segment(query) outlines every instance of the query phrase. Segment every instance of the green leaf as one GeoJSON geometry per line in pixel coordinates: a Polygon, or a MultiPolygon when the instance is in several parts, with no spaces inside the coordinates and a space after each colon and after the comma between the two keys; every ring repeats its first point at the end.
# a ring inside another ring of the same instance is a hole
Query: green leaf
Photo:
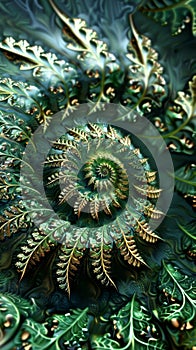
{"type": "Polygon", "coordinates": [[[186,226],[181,224],[178,221],[178,225],[179,227],[183,232],[187,236],[192,240],[196,240],[196,222],[194,221],[192,222],[187,224],[186,226]]]}
{"type": "Polygon", "coordinates": [[[88,339],[88,327],[87,329],[88,323],[88,310],[87,308],[83,310],[77,309],[72,309],[69,313],[63,316],[61,315],[55,315],[50,319],[56,322],[57,321],[59,326],[55,329],[54,333],[54,337],[58,339],[63,338],[64,344],[68,346],[69,345],[70,346],[75,343],[79,343],[80,344],[84,342],[88,339]]]}
{"type": "Polygon", "coordinates": [[[6,294],[0,294],[0,328],[1,332],[0,341],[0,346],[2,346],[13,339],[15,332],[19,329],[22,316],[27,318],[36,314],[40,311],[36,304],[34,300],[28,301],[16,295],[9,294],[5,293],[6,294]]]}
{"type": "Polygon", "coordinates": [[[92,342],[92,349],[101,350],[117,349],[126,350],[124,349],[134,350],[138,348],[142,350],[162,349],[167,349],[166,343],[162,337],[161,333],[158,326],[156,326],[152,320],[152,317],[146,308],[142,304],[135,300],[135,297],[133,296],[131,301],[121,308],[117,315],[110,316],[113,323],[115,338],[116,340],[111,339],[111,335],[108,333],[103,336],[99,337],[93,337],[92,342]]]}
{"type": "Polygon", "coordinates": [[[30,302],[18,296],[7,294],[4,295],[0,294],[0,329],[1,333],[0,340],[0,345],[3,346],[2,349],[10,350],[17,346],[23,346],[25,341],[25,346],[31,345],[34,350],[43,349],[60,350],[62,345],[69,347],[77,345],[78,347],[88,340],[88,309],[80,310],[81,309],[76,309],[65,315],[55,315],[47,319],[43,324],[35,321],[35,317],[37,317],[39,309],[33,300],[30,302]],[[23,320],[23,316],[25,316],[25,320],[23,320]]]}
{"type": "Polygon", "coordinates": [[[106,350],[121,349],[120,346],[120,345],[117,341],[113,340],[111,334],[109,333],[107,333],[102,336],[98,336],[96,335],[92,337],[92,344],[91,342],[92,349],[101,350],[106,350]]]}
{"type": "Polygon", "coordinates": [[[0,329],[1,333],[0,342],[0,346],[2,346],[13,337],[14,333],[15,333],[19,326],[20,320],[20,315],[19,311],[17,307],[13,301],[9,299],[10,298],[1,294],[0,295],[0,329]]]}
{"type": "Polygon", "coordinates": [[[21,339],[23,334],[27,334],[29,335],[26,341],[26,345],[30,345],[35,350],[54,350],[61,350],[62,346],[67,348],[75,345],[80,346],[88,339],[88,332],[87,328],[88,318],[87,309],[82,310],[76,309],[65,315],[55,315],[52,317],[47,319],[47,324],[49,325],[46,329],[46,324],[41,324],[29,318],[24,321],[18,334],[14,339],[14,343],[18,345],[22,345],[21,339]],[[51,336],[47,335],[49,330],[52,334],[51,336]]]}
{"type": "Polygon", "coordinates": [[[184,234],[182,238],[182,250],[186,252],[187,255],[193,258],[195,258],[196,256],[196,221],[193,221],[185,225],[178,222],[178,226],[184,234]]]}
{"type": "Polygon", "coordinates": [[[196,312],[196,281],[190,276],[186,275],[181,272],[179,268],[175,267],[169,263],[163,262],[163,268],[162,272],[160,276],[160,285],[159,287],[166,296],[166,297],[170,296],[170,302],[167,302],[159,308],[159,316],[162,320],[166,321],[170,321],[175,318],[183,320],[183,322],[187,322],[192,320],[195,316],[196,312]]]}
{"type": "Polygon", "coordinates": [[[196,166],[195,164],[191,164],[182,167],[175,171],[175,179],[176,189],[180,192],[184,194],[191,195],[195,195],[196,193],[196,166]]]}

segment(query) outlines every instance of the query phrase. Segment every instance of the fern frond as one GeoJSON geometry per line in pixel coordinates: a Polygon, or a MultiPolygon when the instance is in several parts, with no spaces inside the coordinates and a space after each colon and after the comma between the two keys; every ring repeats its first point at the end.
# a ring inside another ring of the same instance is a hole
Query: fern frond
{"type": "Polygon", "coordinates": [[[81,231],[78,238],[77,236],[75,243],[70,247],[63,244],[62,245],[60,250],[59,257],[60,262],[58,264],[57,262],[58,269],[56,273],[57,275],[57,280],[61,289],[64,289],[70,296],[71,281],[74,277],[77,271],[80,264],[80,261],[83,255],[83,248],[78,247],[81,236],[81,231]]]}
{"type": "Polygon", "coordinates": [[[150,198],[158,198],[160,194],[162,191],[162,189],[158,189],[153,186],[149,186],[147,192],[147,196],[150,198]]]}
{"type": "Polygon", "coordinates": [[[26,142],[30,139],[31,135],[31,129],[24,120],[20,118],[17,114],[18,113],[6,113],[2,111],[0,111],[0,129],[3,134],[11,140],[13,140],[19,142],[26,142]]]}
{"type": "MultiPolygon", "coordinates": [[[[47,185],[54,185],[56,182],[63,181],[65,182],[67,178],[67,181],[72,180],[72,183],[75,178],[76,180],[76,176],[74,172],[71,172],[69,173],[65,171],[58,171],[60,172],[56,172],[52,174],[52,175],[48,177],[48,181],[47,185]]],[[[61,196],[62,198],[63,192],[64,190],[67,194],[68,188],[67,188],[62,191],[61,196]]]]}
{"type": "MultiPolygon", "coordinates": [[[[45,85],[46,90],[50,91],[51,95],[55,95],[56,99],[56,103],[59,107],[59,109],[65,109],[64,116],[65,118],[69,113],[75,109],[74,100],[77,100],[78,92],[77,82],[78,76],[77,70],[72,64],[58,58],[55,54],[49,52],[45,53],[42,47],[37,45],[31,46],[28,41],[24,40],[16,41],[11,37],[6,37],[0,44],[0,49],[5,50],[5,51],[17,56],[18,60],[21,64],[20,69],[24,71],[28,70],[32,71],[32,76],[31,80],[36,80],[38,86],[41,85],[41,86],[45,85]],[[30,61],[24,65],[24,60],[30,61]],[[73,91],[75,91],[75,96],[73,92],[73,91]]],[[[44,123],[45,127],[49,126],[47,121],[51,119],[51,111],[49,107],[48,99],[46,95],[40,94],[40,89],[37,88],[40,95],[38,100],[41,104],[36,103],[37,97],[34,102],[34,107],[28,112],[33,114],[38,108],[37,119],[40,123],[44,123]]],[[[55,97],[51,96],[51,101],[55,97]]],[[[36,91],[30,91],[34,94],[36,91]]]]}
{"type": "Polygon", "coordinates": [[[116,287],[113,281],[110,276],[111,270],[111,257],[112,259],[111,251],[111,247],[108,248],[106,245],[104,249],[103,243],[100,248],[95,248],[90,250],[90,256],[92,260],[93,272],[95,273],[97,280],[98,280],[104,285],[109,286],[107,285],[112,285],[116,287]]]}
{"type": "MultiPolygon", "coordinates": [[[[112,279],[110,275],[111,274],[112,254],[112,248],[111,239],[107,230],[107,227],[104,226],[99,228],[98,229],[95,235],[96,239],[95,246],[93,244],[91,249],[90,252],[91,263],[93,267],[93,272],[95,273],[97,280],[99,280],[102,284],[107,286],[112,285],[116,288],[115,284],[112,279]]],[[[93,237],[93,232],[92,235],[93,237]]]]}
{"type": "Polygon", "coordinates": [[[163,69],[157,61],[157,55],[156,50],[152,49],[150,40],[144,36],[140,36],[135,29],[132,18],[130,15],[130,22],[132,30],[132,37],[127,56],[131,63],[129,67],[129,73],[128,80],[129,80],[126,91],[123,96],[125,104],[133,108],[140,109],[140,113],[148,114],[153,107],[160,107],[162,99],[167,95],[166,84],[164,79],[162,76],[163,69]]]}
{"type": "Polygon", "coordinates": [[[91,135],[96,138],[98,137],[99,138],[103,136],[104,132],[103,127],[102,129],[99,125],[91,123],[88,123],[88,126],[91,131],[91,135]]]}
{"type": "Polygon", "coordinates": [[[99,217],[98,212],[99,214],[100,205],[100,201],[96,199],[95,199],[91,201],[90,204],[90,213],[93,219],[99,220],[98,219],[99,217]]]}
{"type": "Polygon", "coordinates": [[[160,23],[164,26],[169,24],[171,27],[171,31],[173,35],[177,35],[185,28],[185,24],[191,20],[190,15],[192,18],[192,31],[195,36],[196,34],[196,15],[195,4],[194,0],[162,0],[161,2],[156,0],[148,0],[140,10],[146,15],[151,18],[155,21],[160,23]]]}
{"type": "Polygon", "coordinates": [[[61,153],[63,154],[55,154],[49,155],[46,159],[44,163],[45,166],[49,166],[49,167],[51,166],[58,167],[62,166],[63,163],[67,161],[67,157],[65,153],[61,153]]]}
{"type": "Polygon", "coordinates": [[[0,48],[18,56],[19,57],[27,59],[31,63],[28,65],[24,65],[24,64],[20,67],[22,70],[33,69],[35,76],[40,76],[42,72],[45,73],[50,73],[57,76],[59,80],[65,83],[64,77],[68,72],[72,71],[76,72],[74,68],[70,65],[68,66],[66,62],[62,60],[59,60],[55,54],[49,52],[45,53],[42,47],[37,45],[31,46],[27,40],[21,40],[17,42],[14,38],[10,37],[6,37],[0,44],[0,48]],[[42,68],[45,68],[45,70],[42,71],[42,68]]]}
{"type": "MultiPolygon", "coordinates": [[[[0,80],[0,99],[3,110],[4,108],[7,112],[8,104],[13,112],[15,114],[29,119],[29,116],[35,116],[34,125],[37,126],[35,122],[43,123],[44,121],[45,127],[48,125],[48,121],[51,117],[51,111],[47,107],[47,96],[36,86],[29,83],[24,82],[20,81],[15,81],[10,78],[5,78],[0,80]]],[[[26,131],[25,136],[29,139],[27,131],[26,131]]],[[[24,135],[24,130],[21,134],[24,135]]],[[[13,126],[10,127],[13,128],[13,126]]]]}
{"type": "MultiPolygon", "coordinates": [[[[14,143],[4,142],[0,145],[0,152],[1,162],[0,169],[5,172],[8,173],[9,173],[9,167],[10,169],[14,168],[16,173],[19,168],[20,164],[24,163],[24,161],[22,158],[23,150],[24,152],[23,147],[14,143]]],[[[30,164],[26,163],[25,164],[30,168],[31,168],[30,164]]]]}
{"type": "Polygon", "coordinates": [[[107,138],[114,140],[116,140],[121,139],[121,135],[119,135],[119,134],[116,129],[115,129],[109,125],[108,128],[107,135],[106,133],[107,138]]]}
{"type": "Polygon", "coordinates": [[[22,82],[17,82],[13,80],[10,78],[5,78],[0,80],[0,101],[4,101],[7,100],[13,96],[22,96],[30,98],[29,94],[28,93],[28,89],[30,92],[31,88],[32,88],[38,91],[38,90],[39,89],[34,86],[31,87],[29,84],[22,82]]]}
{"type": "Polygon", "coordinates": [[[156,209],[154,205],[152,204],[147,204],[149,205],[145,205],[144,208],[144,214],[154,219],[159,219],[163,214],[163,212],[159,211],[161,210],[156,209]]]}
{"type": "Polygon", "coordinates": [[[58,140],[54,141],[52,145],[55,149],[64,150],[72,149],[76,149],[76,145],[77,143],[73,140],[71,140],[63,138],[59,138],[58,140]]]}
{"type": "Polygon", "coordinates": [[[100,206],[101,210],[102,210],[108,215],[112,215],[112,213],[110,207],[110,200],[107,198],[103,198],[100,202],[100,206]]]}
{"type": "Polygon", "coordinates": [[[79,219],[82,209],[84,209],[88,202],[86,198],[81,196],[82,197],[77,198],[74,204],[74,212],[78,217],[79,219]]]}
{"type": "Polygon", "coordinates": [[[133,236],[127,236],[124,234],[123,233],[123,238],[122,240],[117,242],[117,245],[120,250],[120,252],[124,259],[126,261],[131,265],[138,267],[142,264],[146,264],[138,251],[137,247],[136,246],[135,241],[133,236]]]}
{"type": "Polygon", "coordinates": [[[120,200],[123,200],[127,198],[127,194],[124,193],[129,189],[127,187],[123,187],[120,189],[116,189],[115,192],[117,196],[120,200]]]}
{"type": "Polygon", "coordinates": [[[158,172],[154,171],[147,171],[145,175],[146,175],[147,179],[148,184],[149,183],[153,182],[156,178],[156,173],[158,172]]]}
{"type": "Polygon", "coordinates": [[[65,202],[73,197],[78,195],[78,192],[77,192],[75,184],[72,183],[70,184],[64,189],[62,191],[59,196],[59,204],[61,204],[65,202]]]}
{"type": "Polygon", "coordinates": [[[120,202],[119,201],[117,196],[112,194],[110,194],[110,197],[112,201],[112,205],[117,208],[120,208],[121,206],[120,202]]]}
{"type": "Polygon", "coordinates": [[[105,54],[105,51],[107,51],[107,45],[101,41],[98,40],[96,32],[94,30],[87,28],[85,21],[79,18],[70,18],[61,12],[57,6],[56,6],[52,0],[49,0],[51,5],[58,16],[65,24],[69,30],[71,34],[71,38],[73,39],[72,43],[68,43],[68,48],[74,51],[80,52],[81,51],[82,52],[84,57],[88,54],[92,54],[91,55],[95,60],[99,62],[100,54],[105,54]]]}
{"type": "Polygon", "coordinates": [[[12,205],[7,209],[4,210],[3,215],[0,215],[1,226],[0,227],[0,238],[2,241],[5,237],[9,237],[18,231],[19,229],[26,228],[30,225],[31,222],[27,211],[17,203],[16,205],[12,205]]]}
{"type": "Polygon", "coordinates": [[[68,134],[69,134],[74,137],[75,140],[80,141],[82,140],[83,142],[88,140],[89,135],[83,130],[78,128],[74,128],[76,127],[73,128],[69,130],[68,129],[68,134]]]}
{"type": "Polygon", "coordinates": [[[50,238],[51,234],[48,234],[38,229],[36,229],[31,233],[30,237],[26,241],[26,245],[21,247],[22,253],[19,253],[17,257],[18,257],[19,261],[16,262],[16,266],[18,269],[22,274],[20,279],[22,279],[26,273],[27,269],[32,267],[32,265],[36,265],[48,252],[50,252],[52,246],[54,246],[54,242],[56,242],[50,238]]]}
{"type": "Polygon", "coordinates": [[[131,140],[129,136],[125,136],[125,137],[119,139],[120,143],[121,143],[125,146],[130,147],[131,143],[131,140]]]}
{"type": "Polygon", "coordinates": [[[16,173],[12,174],[7,173],[3,170],[4,171],[0,171],[0,199],[3,200],[12,200],[12,201],[16,200],[21,192],[21,188],[19,182],[18,183],[19,176],[20,175],[16,173]]]}
{"type": "Polygon", "coordinates": [[[63,13],[59,9],[52,0],[50,0],[51,5],[58,16],[65,24],[67,29],[70,34],[71,42],[67,46],[67,47],[77,59],[84,73],[88,77],[89,91],[88,93],[90,100],[94,102],[91,112],[95,111],[102,108],[101,103],[108,102],[115,98],[117,92],[117,88],[119,84],[117,77],[119,77],[120,64],[112,53],[108,52],[108,48],[106,43],[99,39],[97,33],[93,30],[88,28],[85,21],[79,18],[70,18],[63,13]],[[106,74],[109,70],[109,74],[106,79],[106,74]],[[94,63],[96,60],[96,70],[94,63]]]}
{"type": "Polygon", "coordinates": [[[155,243],[159,238],[150,228],[148,224],[144,221],[135,220],[137,221],[137,225],[136,232],[138,232],[140,236],[144,240],[151,243],[155,243]]]}
{"type": "Polygon", "coordinates": [[[158,198],[162,190],[163,189],[158,189],[153,186],[139,186],[141,187],[134,185],[134,187],[138,192],[139,193],[142,195],[146,196],[150,198],[158,198]]]}
{"type": "Polygon", "coordinates": [[[123,239],[117,240],[117,246],[120,250],[120,252],[124,259],[126,261],[130,264],[138,267],[142,264],[146,264],[137,249],[135,239],[133,236],[127,235],[124,231],[122,226],[121,228],[121,223],[120,223],[117,218],[118,225],[123,239]]]}

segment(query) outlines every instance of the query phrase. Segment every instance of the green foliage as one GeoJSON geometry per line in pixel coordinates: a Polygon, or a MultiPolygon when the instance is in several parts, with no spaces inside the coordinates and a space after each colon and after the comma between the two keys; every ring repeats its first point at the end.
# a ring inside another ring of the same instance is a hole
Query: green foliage
{"type": "Polygon", "coordinates": [[[159,310],[160,314],[160,318],[164,320],[170,321],[175,318],[184,322],[190,321],[194,319],[196,311],[196,282],[194,278],[190,276],[182,274],[179,268],[173,266],[171,263],[167,264],[163,261],[163,268],[162,272],[160,276],[160,284],[159,288],[166,294],[164,295],[169,295],[171,301],[162,305],[159,310]]]}
{"type": "Polygon", "coordinates": [[[13,337],[17,329],[19,328],[22,315],[23,316],[28,317],[34,314],[38,311],[38,309],[34,301],[31,302],[31,303],[17,296],[9,294],[0,294],[0,328],[1,330],[0,345],[3,346],[9,342],[13,337]]]}
{"type": "Polygon", "coordinates": [[[170,1],[164,0],[162,1],[152,0],[145,1],[140,10],[146,15],[150,17],[154,20],[161,23],[163,25],[170,25],[172,34],[176,35],[182,32],[188,22],[192,21],[192,31],[195,36],[196,34],[196,11],[195,4],[194,0],[168,0],[170,1]]]}
{"type": "Polygon", "coordinates": [[[178,226],[183,233],[182,242],[182,249],[187,255],[189,257],[193,259],[196,257],[196,223],[194,220],[189,223],[185,225],[180,222],[178,222],[178,226]]]}
{"type": "Polygon", "coordinates": [[[154,118],[154,122],[156,126],[159,130],[172,152],[191,154],[194,154],[196,146],[195,143],[195,129],[196,125],[195,121],[196,105],[195,92],[196,80],[195,75],[189,83],[189,87],[188,91],[184,92],[178,92],[177,98],[169,104],[165,112],[165,114],[154,118]]]}
{"type": "Polygon", "coordinates": [[[88,338],[88,331],[87,326],[88,322],[87,309],[82,310],[78,309],[73,311],[65,315],[55,315],[52,317],[47,319],[47,328],[44,324],[40,324],[31,319],[26,319],[22,325],[21,329],[15,339],[17,345],[22,345],[18,338],[21,337],[22,339],[22,334],[29,334],[29,336],[25,343],[27,347],[27,345],[31,345],[33,349],[51,349],[51,350],[55,349],[59,350],[66,347],[77,346],[78,349],[88,338]],[[49,331],[52,332],[52,337],[48,336],[49,331]]]}
{"type": "Polygon", "coordinates": [[[162,301],[157,310],[154,310],[154,312],[165,324],[168,332],[170,336],[175,347],[174,348],[182,347],[187,350],[194,348],[196,338],[195,337],[196,306],[196,285],[194,277],[190,276],[192,274],[186,275],[180,271],[182,270],[169,263],[163,262],[163,269],[160,275],[160,283],[159,288],[162,292],[162,301]]]}
{"type": "Polygon", "coordinates": [[[92,344],[92,348],[98,350],[105,349],[109,350],[110,349],[127,349],[134,350],[138,348],[142,350],[161,349],[168,349],[167,345],[165,341],[162,336],[159,326],[155,325],[154,320],[153,322],[152,317],[144,306],[136,300],[134,296],[133,296],[131,301],[121,308],[117,315],[113,315],[111,318],[113,325],[113,331],[115,335],[116,340],[112,340],[110,332],[101,337],[97,336],[93,338],[92,344]]]}
{"type": "Polygon", "coordinates": [[[192,164],[188,165],[178,169],[175,173],[176,185],[177,190],[182,193],[185,194],[195,195],[196,193],[196,166],[195,164],[192,164]]]}
{"type": "Polygon", "coordinates": [[[31,133],[31,128],[25,122],[22,118],[17,118],[15,114],[9,114],[1,111],[0,116],[0,129],[3,134],[8,138],[17,141],[22,142],[26,142],[30,139],[31,133]]]}
{"type": "Polygon", "coordinates": [[[0,295],[0,323],[1,335],[0,342],[2,350],[12,349],[16,346],[25,347],[30,346],[34,349],[56,349],[60,350],[63,347],[77,346],[78,347],[88,339],[88,318],[87,309],[82,310],[78,309],[64,315],[57,315],[47,318],[47,322],[41,324],[37,319],[37,313],[40,312],[33,300],[33,304],[17,296],[11,295],[0,295]],[[25,315],[25,321],[23,318],[25,315]]]}
{"type": "Polygon", "coordinates": [[[146,113],[147,115],[155,108],[161,106],[162,102],[167,95],[166,83],[162,73],[163,73],[163,68],[158,62],[158,55],[156,51],[151,47],[151,41],[146,37],[138,34],[134,27],[133,21],[130,16],[130,22],[132,30],[132,35],[130,43],[128,47],[128,52],[127,57],[130,62],[128,73],[128,85],[123,95],[123,103],[132,108],[145,115],[146,113]]]}

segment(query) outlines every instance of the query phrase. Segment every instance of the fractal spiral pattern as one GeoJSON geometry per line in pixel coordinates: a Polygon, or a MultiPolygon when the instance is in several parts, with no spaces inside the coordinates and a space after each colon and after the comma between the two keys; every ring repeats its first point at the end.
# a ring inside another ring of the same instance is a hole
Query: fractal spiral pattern
{"type": "Polygon", "coordinates": [[[135,350],[196,350],[196,185],[195,140],[196,132],[196,61],[194,57],[196,40],[196,5],[194,0],[31,0],[0,0],[1,21],[0,26],[0,276],[0,346],[2,350],[120,349],[135,350]]]}

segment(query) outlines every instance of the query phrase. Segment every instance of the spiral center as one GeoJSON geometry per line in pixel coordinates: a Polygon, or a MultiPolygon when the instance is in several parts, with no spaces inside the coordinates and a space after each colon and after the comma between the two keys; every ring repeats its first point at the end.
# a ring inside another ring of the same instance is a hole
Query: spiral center
{"type": "Polygon", "coordinates": [[[148,168],[138,149],[134,149],[128,136],[124,135],[122,131],[105,125],[90,124],[84,127],[71,129],[60,139],[55,141],[52,152],[48,157],[46,171],[47,171],[46,176],[47,181],[46,188],[54,189],[52,200],[54,204],[54,208],[62,218],[80,227],[87,226],[97,227],[112,221],[124,211],[128,201],[133,204],[137,201],[139,209],[145,202],[145,195],[148,188],[146,182],[146,172],[148,168]],[[137,192],[142,187],[142,198],[140,199],[137,192]]]}
{"type": "Polygon", "coordinates": [[[108,168],[106,167],[108,166],[99,166],[97,170],[98,177],[99,176],[102,178],[109,178],[109,177],[111,174],[108,168]]]}

